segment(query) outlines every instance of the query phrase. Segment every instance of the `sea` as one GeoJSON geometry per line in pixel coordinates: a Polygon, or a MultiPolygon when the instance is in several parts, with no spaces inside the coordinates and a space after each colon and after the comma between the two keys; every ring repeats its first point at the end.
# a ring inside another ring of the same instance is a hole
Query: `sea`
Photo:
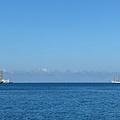
{"type": "Polygon", "coordinates": [[[120,120],[120,84],[104,83],[15,83],[11,84],[0,84],[0,120],[120,120]]]}

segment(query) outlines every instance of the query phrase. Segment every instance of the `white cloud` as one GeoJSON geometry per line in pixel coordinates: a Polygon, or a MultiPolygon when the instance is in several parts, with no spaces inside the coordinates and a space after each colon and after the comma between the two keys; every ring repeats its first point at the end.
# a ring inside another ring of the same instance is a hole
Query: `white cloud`
{"type": "Polygon", "coordinates": [[[38,68],[37,67],[36,72],[47,72],[49,71],[45,68],[38,68]]]}
{"type": "Polygon", "coordinates": [[[41,70],[41,71],[46,72],[47,72],[49,71],[45,68],[44,68],[42,69],[41,70]]]}
{"type": "Polygon", "coordinates": [[[65,73],[78,73],[80,71],[74,70],[70,70],[72,69],[68,70],[61,70],[58,72],[65,73]]]}
{"type": "Polygon", "coordinates": [[[6,69],[0,69],[1,70],[4,72],[8,72],[7,71],[6,69]]]}

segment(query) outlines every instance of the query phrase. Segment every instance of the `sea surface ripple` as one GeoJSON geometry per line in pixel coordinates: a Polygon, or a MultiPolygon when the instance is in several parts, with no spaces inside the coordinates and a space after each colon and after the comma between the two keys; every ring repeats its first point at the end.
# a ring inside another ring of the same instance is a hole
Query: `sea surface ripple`
{"type": "Polygon", "coordinates": [[[100,83],[15,83],[11,84],[0,84],[0,120],[120,120],[120,84],[100,83]]]}

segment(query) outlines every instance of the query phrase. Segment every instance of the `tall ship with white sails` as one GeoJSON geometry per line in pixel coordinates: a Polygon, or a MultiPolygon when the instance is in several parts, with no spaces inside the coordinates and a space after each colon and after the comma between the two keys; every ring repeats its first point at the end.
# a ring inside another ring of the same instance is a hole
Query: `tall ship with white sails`
{"type": "Polygon", "coordinates": [[[114,83],[120,83],[120,75],[117,81],[115,78],[115,75],[113,79],[111,82],[114,83]]]}
{"type": "Polygon", "coordinates": [[[2,78],[2,70],[0,70],[0,84],[3,83],[13,83],[8,79],[6,80],[2,78]]]}

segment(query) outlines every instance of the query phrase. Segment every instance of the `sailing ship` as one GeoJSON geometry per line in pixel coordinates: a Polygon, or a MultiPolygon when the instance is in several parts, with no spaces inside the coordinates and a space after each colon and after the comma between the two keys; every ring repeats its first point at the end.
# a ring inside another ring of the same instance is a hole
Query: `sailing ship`
{"type": "Polygon", "coordinates": [[[12,83],[9,79],[5,80],[6,79],[3,79],[2,75],[3,77],[3,74],[1,70],[0,72],[0,84],[3,83],[12,83]]]}
{"type": "Polygon", "coordinates": [[[120,83],[120,76],[117,81],[115,78],[115,75],[113,79],[111,82],[114,83],[120,83]]]}

